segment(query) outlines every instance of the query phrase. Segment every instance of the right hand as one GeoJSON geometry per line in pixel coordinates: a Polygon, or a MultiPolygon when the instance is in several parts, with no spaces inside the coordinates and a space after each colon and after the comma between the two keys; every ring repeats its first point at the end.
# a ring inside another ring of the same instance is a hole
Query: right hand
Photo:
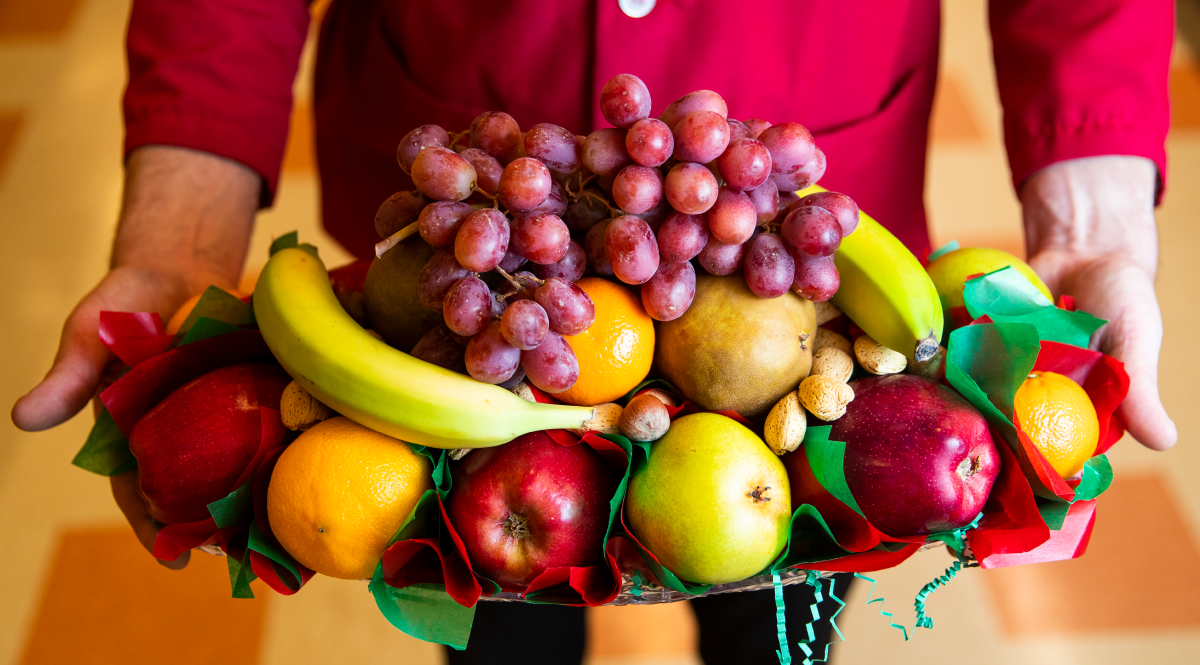
{"type": "MultiPolygon", "coordinates": [[[[239,280],[259,199],[260,179],[255,172],[235,162],[203,152],[164,146],[148,146],[133,151],[127,164],[123,207],[113,250],[111,268],[95,288],[82,299],[65,321],[57,354],[45,378],[15,403],[11,415],[14,424],[24,431],[37,431],[56,426],[71,418],[116,377],[122,364],[100,341],[97,321],[100,311],[157,312],[166,320],[191,295],[202,292],[209,285],[230,288],[239,280]]],[[[111,478],[114,497],[143,546],[152,553],[155,536],[161,526],[150,517],[137,487],[136,470],[111,478]]],[[[187,555],[163,565],[176,569],[187,565],[187,555]]]]}

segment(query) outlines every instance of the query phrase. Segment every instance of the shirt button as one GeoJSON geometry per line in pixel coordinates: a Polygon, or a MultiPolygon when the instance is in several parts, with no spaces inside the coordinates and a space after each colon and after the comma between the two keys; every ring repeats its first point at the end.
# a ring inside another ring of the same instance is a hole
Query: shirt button
{"type": "Polygon", "coordinates": [[[618,3],[623,13],[632,18],[641,18],[647,15],[652,11],[656,4],[656,0],[618,0],[618,3]]]}

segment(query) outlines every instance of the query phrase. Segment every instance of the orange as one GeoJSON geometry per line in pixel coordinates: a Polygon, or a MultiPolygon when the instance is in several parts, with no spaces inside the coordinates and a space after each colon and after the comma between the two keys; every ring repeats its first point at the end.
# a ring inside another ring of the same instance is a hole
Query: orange
{"type": "MultiPolygon", "coordinates": [[[[196,294],[187,299],[176,311],[172,316],[166,326],[166,333],[173,335],[177,333],[195,306],[201,298],[202,294],[196,294]]],[[[240,299],[250,295],[238,289],[224,289],[229,293],[240,299]]]]}
{"type": "Polygon", "coordinates": [[[1021,427],[1059,475],[1066,479],[1080,472],[1084,464],[1094,453],[1098,443],[1099,431],[1097,414],[1089,396],[1077,383],[1068,377],[1054,372],[1034,372],[1029,375],[1015,395],[1014,410],[1021,427]]]}
{"type": "Polygon", "coordinates": [[[653,320],[646,313],[638,296],[624,285],[601,278],[591,277],[579,280],[576,284],[589,295],[595,306],[596,320],[589,329],[578,335],[565,338],[575,353],[579,366],[579,377],[571,388],[554,396],[558,399],[572,405],[590,406],[614,401],[638,385],[648,374],[653,360],[655,335],[653,320]]]}
{"type": "Polygon", "coordinates": [[[268,487],[267,507],[270,526],[282,546],[300,563],[321,574],[342,579],[370,579],[389,539],[400,527],[425,491],[433,488],[430,463],[427,457],[414,452],[409,444],[367,428],[342,416],[323,421],[301,434],[280,456],[268,487]]]}

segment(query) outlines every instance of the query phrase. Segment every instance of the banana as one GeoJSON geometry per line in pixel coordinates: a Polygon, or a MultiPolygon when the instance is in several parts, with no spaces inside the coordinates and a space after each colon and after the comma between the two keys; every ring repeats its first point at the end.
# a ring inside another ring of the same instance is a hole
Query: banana
{"type": "MultiPolygon", "coordinates": [[[[917,259],[897,238],[870,216],[860,211],[860,221],[856,230],[844,239],[835,255],[835,264],[841,276],[841,285],[831,302],[848,316],[866,333],[882,345],[905,354],[911,362],[920,362],[932,357],[940,343],[943,326],[943,312],[937,291],[928,274],[917,259]]],[[[820,186],[814,186],[797,193],[802,197],[816,191],[825,191],[820,186]]]]}
{"type": "Polygon", "coordinates": [[[486,384],[420,360],[395,349],[372,336],[345,313],[332,290],[325,267],[319,258],[301,249],[289,248],[276,252],[263,269],[253,296],[254,312],[265,342],[286,371],[308,392],[333,409],[363,425],[405,441],[440,448],[475,448],[499,445],[525,433],[539,430],[579,428],[594,416],[593,408],[530,403],[499,387],[486,384]]]}

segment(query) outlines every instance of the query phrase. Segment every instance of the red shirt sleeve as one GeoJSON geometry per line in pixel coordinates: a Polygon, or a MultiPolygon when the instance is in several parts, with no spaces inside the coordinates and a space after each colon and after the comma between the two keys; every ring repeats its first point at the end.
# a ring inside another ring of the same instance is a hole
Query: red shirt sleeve
{"type": "Polygon", "coordinates": [[[1161,186],[1165,171],[1165,140],[1169,125],[1168,78],[1170,54],[1174,37],[1174,3],[1168,0],[991,0],[989,14],[1000,97],[1004,112],[1004,136],[1015,187],[1036,170],[1061,160],[1102,155],[1127,155],[1147,157],[1157,164],[1161,186]]]}
{"type": "Polygon", "coordinates": [[[133,4],[127,39],[129,81],[123,101],[126,128],[125,153],[147,144],[172,145],[205,151],[238,161],[259,173],[264,180],[263,205],[269,204],[275,192],[287,136],[292,100],[292,88],[310,17],[304,0],[136,0],[133,4]]]}

